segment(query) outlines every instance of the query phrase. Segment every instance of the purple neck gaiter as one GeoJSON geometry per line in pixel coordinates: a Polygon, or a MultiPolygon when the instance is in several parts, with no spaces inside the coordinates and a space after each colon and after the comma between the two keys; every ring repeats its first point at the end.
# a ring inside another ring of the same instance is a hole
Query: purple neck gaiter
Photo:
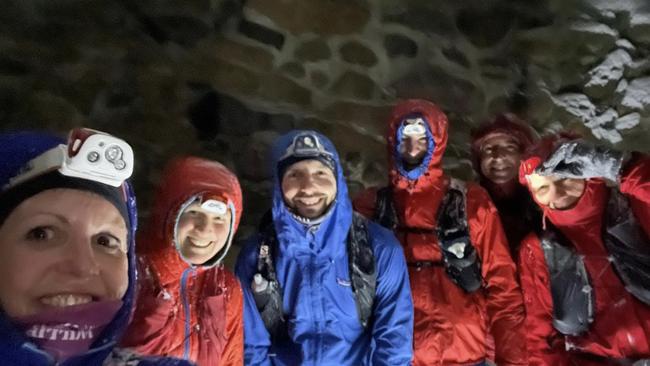
{"type": "Polygon", "coordinates": [[[14,324],[24,331],[30,341],[49,354],[58,362],[87,351],[103,330],[111,321],[122,305],[121,299],[113,301],[104,301],[47,310],[37,314],[13,319],[14,324]]]}

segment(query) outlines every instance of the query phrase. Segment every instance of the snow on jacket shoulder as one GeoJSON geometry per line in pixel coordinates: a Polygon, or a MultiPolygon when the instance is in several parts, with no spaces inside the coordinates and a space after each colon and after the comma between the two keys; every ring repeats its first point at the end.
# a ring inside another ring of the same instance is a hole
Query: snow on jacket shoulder
{"type": "MultiPolygon", "coordinates": [[[[575,336],[563,336],[552,327],[553,304],[550,291],[550,277],[538,236],[532,234],[523,240],[519,259],[521,272],[520,276],[527,312],[528,346],[531,357],[531,365],[588,365],[589,361],[580,358],[579,353],[600,357],[623,359],[650,358],[650,306],[641,302],[625,290],[625,285],[617,274],[610,260],[601,235],[602,225],[610,190],[602,179],[587,180],[585,191],[574,208],[560,211],[547,210],[546,214],[549,220],[561,231],[584,261],[594,293],[595,303],[594,321],[583,335],[575,336]]],[[[638,156],[625,169],[621,178],[620,190],[629,200],[635,216],[646,233],[650,233],[650,159],[646,156],[638,156]]]]}
{"type": "MultiPolygon", "coordinates": [[[[414,347],[414,365],[474,365],[486,359],[486,342],[490,330],[495,340],[497,365],[526,365],[526,356],[524,329],[524,308],[520,290],[516,280],[515,267],[508,251],[508,245],[496,211],[486,191],[476,184],[466,183],[466,210],[471,241],[479,256],[484,284],[483,288],[469,294],[453,283],[442,264],[442,256],[435,231],[437,224],[437,211],[447,191],[450,181],[442,171],[442,157],[447,143],[447,119],[443,112],[431,102],[410,100],[397,105],[392,112],[388,136],[389,178],[393,201],[399,224],[395,234],[402,245],[409,268],[409,275],[415,312],[414,347]],[[399,157],[398,131],[404,118],[421,118],[426,122],[429,149],[420,166],[405,172],[399,157]]],[[[374,217],[378,189],[372,188],[361,193],[354,201],[354,207],[370,219],[374,217]]]]}
{"type": "Polygon", "coordinates": [[[243,365],[243,325],[242,321],[243,295],[237,278],[220,264],[220,260],[226,255],[240,219],[242,207],[241,190],[234,174],[217,162],[191,157],[174,159],[165,170],[155,201],[152,217],[139,237],[140,287],[137,309],[127,335],[123,343],[145,354],[164,354],[191,360],[200,366],[221,365],[243,365]],[[174,232],[177,219],[184,206],[198,197],[217,199],[227,202],[233,211],[230,236],[224,248],[207,262],[213,265],[201,266],[191,265],[180,256],[175,245],[174,232]]]}
{"type": "MultiPolygon", "coordinates": [[[[256,270],[260,236],[254,236],[241,251],[235,270],[243,285],[245,301],[245,363],[249,365],[409,365],[412,355],[413,310],[404,256],[393,234],[373,223],[368,222],[368,233],[378,272],[374,309],[368,330],[363,328],[358,317],[355,300],[350,283],[346,239],[351,226],[353,212],[338,157],[331,142],[318,134],[327,151],[335,155],[336,165],[337,189],[335,201],[318,226],[308,226],[296,220],[284,205],[277,175],[273,192],[272,214],[278,240],[277,254],[275,264],[279,282],[283,292],[283,311],[288,327],[288,340],[273,344],[257,309],[250,287],[256,270]]],[[[280,139],[274,151],[275,163],[297,133],[293,132],[280,139]]]]}

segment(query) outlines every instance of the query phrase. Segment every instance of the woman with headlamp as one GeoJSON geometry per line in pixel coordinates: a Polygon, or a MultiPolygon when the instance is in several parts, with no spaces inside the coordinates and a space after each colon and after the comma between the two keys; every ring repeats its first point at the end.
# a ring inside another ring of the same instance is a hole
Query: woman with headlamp
{"type": "Polygon", "coordinates": [[[243,294],[237,278],[222,263],[230,248],[242,214],[242,194],[240,185],[235,174],[218,162],[192,156],[185,156],[171,160],[163,171],[149,218],[138,235],[138,252],[141,279],[136,312],[123,343],[144,354],[168,355],[194,361],[200,366],[241,366],[243,362],[243,294]]]}
{"type": "Polygon", "coordinates": [[[0,319],[0,364],[5,365],[63,365],[67,366],[112,365],[190,365],[185,361],[157,358],[142,358],[129,351],[115,348],[127,325],[134,305],[135,287],[135,261],[134,234],[136,226],[135,198],[128,181],[133,169],[133,152],[126,142],[104,133],[84,129],[72,131],[67,144],[57,137],[45,133],[25,132],[0,135],[0,319]]]}

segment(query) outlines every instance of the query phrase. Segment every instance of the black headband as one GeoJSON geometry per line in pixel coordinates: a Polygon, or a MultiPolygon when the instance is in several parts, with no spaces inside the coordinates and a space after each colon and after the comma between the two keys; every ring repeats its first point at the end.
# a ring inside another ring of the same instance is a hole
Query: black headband
{"type": "Polygon", "coordinates": [[[125,201],[121,187],[114,187],[94,181],[78,178],[74,178],[61,175],[58,171],[54,171],[35,178],[11,188],[4,192],[0,193],[0,225],[2,225],[11,212],[21,203],[25,200],[45,190],[59,188],[65,188],[91,192],[99,195],[107,200],[118,210],[125,221],[127,227],[130,225],[127,205],[125,201]]]}

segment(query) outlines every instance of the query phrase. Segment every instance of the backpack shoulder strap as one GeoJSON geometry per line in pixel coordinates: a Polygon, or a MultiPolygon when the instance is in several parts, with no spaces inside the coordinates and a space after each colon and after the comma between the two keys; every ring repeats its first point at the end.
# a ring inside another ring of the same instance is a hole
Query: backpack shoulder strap
{"type": "Polygon", "coordinates": [[[370,242],[366,219],[355,212],[353,216],[353,220],[348,237],[347,244],[347,249],[351,282],[357,310],[360,322],[365,329],[370,323],[376,291],[377,274],[374,254],[370,242]]]}
{"type": "Polygon", "coordinates": [[[277,247],[277,238],[272,221],[270,224],[261,229],[258,247],[257,270],[257,274],[261,275],[266,284],[265,288],[259,292],[253,289],[253,295],[259,312],[267,330],[273,340],[280,340],[288,337],[285,318],[283,311],[283,292],[277,277],[275,266],[275,262],[277,247]]]}
{"type": "Polygon", "coordinates": [[[638,299],[646,304],[650,304],[650,241],[631,208],[629,200],[617,187],[610,190],[610,195],[604,220],[603,241],[618,275],[625,285],[626,290],[638,299]]]}
{"type": "Polygon", "coordinates": [[[451,178],[447,192],[438,210],[437,225],[436,232],[446,271],[452,281],[467,292],[473,292],[480,288],[483,284],[480,259],[470,239],[469,229],[466,212],[466,186],[464,182],[451,178]]]}
{"type": "Polygon", "coordinates": [[[389,185],[378,190],[376,196],[375,214],[373,219],[382,226],[387,228],[393,231],[397,228],[398,224],[397,214],[394,206],[392,190],[389,185]]]}
{"type": "MultiPolygon", "coordinates": [[[[370,323],[376,291],[376,283],[377,277],[375,260],[369,237],[366,219],[355,212],[347,241],[347,247],[350,277],[358,315],[360,323],[366,328],[370,323]]],[[[274,260],[276,256],[277,246],[277,237],[272,224],[260,231],[261,238],[258,248],[257,271],[268,283],[268,291],[262,296],[254,293],[256,304],[267,330],[273,339],[285,339],[288,335],[285,318],[282,309],[282,289],[277,278],[274,260]]]]}
{"type": "Polygon", "coordinates": [[[544,255],[550,278],[550,289],[553,302],[553,326],[561,333],[567,335],[578,335],[586,331],[593,320],[594,312],[594,297],[593,290],[590,284],[590,279],[582,258],[571,247],[558,229],[549,224],[549,228],[543,231],[540,237],[540,242],[544,255]]]}

